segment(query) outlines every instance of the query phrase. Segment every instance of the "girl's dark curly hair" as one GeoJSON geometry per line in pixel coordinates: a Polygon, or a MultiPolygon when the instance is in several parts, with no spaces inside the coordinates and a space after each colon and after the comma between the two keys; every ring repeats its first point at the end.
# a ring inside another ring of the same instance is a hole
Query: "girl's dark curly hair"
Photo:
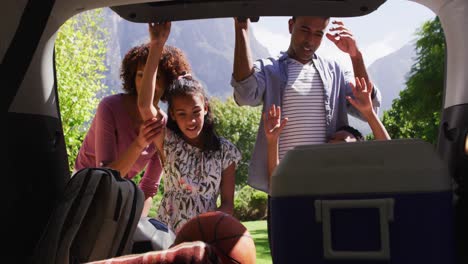
{"type": "Polygon", "coordinates": [[[365,141],[365,139],[361,133],[356,129],[348,125],[345,125],[336,130],[338,131],[343,130],[348,132],[352,134],[356,139],[358,141],[365,141]]]}
{"type": "MultiPolygon", "coordinates": [[[[215,151],[220,150],[220,140],[215,130],[214,120],[213,116],[206,93],[201,83],[191,77],[191,76],[187,75],[174,80],[170,86],[165,91],[165,95],[168,105],[168,111],[172,110],[174,97],[192,95],[190,96],[198,95],[202,97],[207,108],[207,113],[204,117],[204,124],[201,132],[203,139],[203,151],[208,151],[212,150],[215,151]]],[[[167,128],[171,129],[176,134],[183,138],[183,134],[176,122],[169,113],[167,123],[167,128]]]]}
{"type": "MultiPolygon", "coordinates": [[[[122,80],[122,85],[123,89],[126,93],[135,95],[137,93],[135,85],[135,81],[137,70],[139,65],[145,65],[149,52],[149,43],[145,43],[134,47],[127,52],[122,62],[120,76],[122,80]]],[[[165,44],[158,67],[158,74],[162,74],[168,82],[168,85],[179,76],[191,72],[191,68],[185,55],[181,49],[172,46],[166,45],[165,44]]],[[[163,94],[163,99],[165,98],[163,94]]]]}

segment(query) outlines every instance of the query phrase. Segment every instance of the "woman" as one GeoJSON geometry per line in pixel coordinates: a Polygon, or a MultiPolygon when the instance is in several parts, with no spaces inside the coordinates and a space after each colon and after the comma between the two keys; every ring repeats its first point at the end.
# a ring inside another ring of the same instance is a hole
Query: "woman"
{"type": "MultiPolygon", "coordinates": [[[[108,167],[120,171],[121,176],[131,179],[144,170],[145,171],[139,185],[145,195],[145,204],[143,209],[142,216],[147,216],[152,203],[152,197],[157,193],[162,169],[158,153],[152,141],[160,132],[166,121],[166,117],[164,113],[145,122],[141,118],[138,110],[137,103],[142,84],[143,71],[148,57],[149,49],[149,44],[142,44],[129,50],[122,61],[121,72],[121,77],[123,84],[123,93],[108,96],[102,99],[98,106],[95,116],[81,147],[75,163],[75,169],[78,170],[87,167],[108,167]]],[[[158,85],[164,85],[186,72],[190,72],[191,68],[183,52],[174,47],[166,46],[159,61],[160,70],[157,79],[158,85]]]]}

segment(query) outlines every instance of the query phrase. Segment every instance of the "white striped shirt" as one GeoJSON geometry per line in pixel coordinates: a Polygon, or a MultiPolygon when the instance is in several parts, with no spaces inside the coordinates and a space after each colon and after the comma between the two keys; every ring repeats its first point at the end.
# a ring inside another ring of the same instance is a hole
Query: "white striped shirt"
{"type": "Polygon", "coordinates": [[[288,58],[288,82],[284,94],[282,106],[282,117],[288,117],[288,122],[280,135],[279,146],[279,157],[281,161],[287,151],[298,145],[325,143],[326,137],[326,130],[324,96],[324,88],[323,83],[312,61],[305,65],[293,59],[288,58]]]}

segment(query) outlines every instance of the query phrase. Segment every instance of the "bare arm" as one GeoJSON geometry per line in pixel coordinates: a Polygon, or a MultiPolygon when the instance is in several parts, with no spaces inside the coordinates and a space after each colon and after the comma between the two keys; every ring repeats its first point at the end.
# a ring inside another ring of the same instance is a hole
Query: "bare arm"
{"type": "MultiPolygon", "coordinates": [[[[330,28],[330,33],[326,34],[327,38],[331,41],[342,51],[349,54],[352,64],[354,76],[360,78],[364,78],[367,83],[370,82],[369,76],[365,65],[363,56],[357,45],[354,35],[344,26],[343,22],[339,21],[333,21],[332,23],[335,27],[330,28]]],[[[379,95],[379,91],[374,87],[372,97],[374,110],[378,112],[381,100],[379,95]]],[[[350,95],[352,92],[346,89],[346,94],[350,95]]],[[[363,117],[356,116],[361,119],[363,117]]]]}
{"type": "Polygon", "coordinates": [[[352,64],[353,66],[354,76],[363,78],[368,82],[370,81],[368,75],[365,65],[363,57],[360,51],[356,54],[357,55],[351,57],[352,64]]]}
{"type": "Polygon", "coordinates": [[[157,105],[158,101],[155,102],[156,86],[157,69],[164,45],[165,44],[157,41],[151,41],[147,61],[145,65],[142,82],[142,87],[140,92],[138,96],[138,108],[141,116],[143,120],[147,120],[157,116],[158,110],[155,104],[157,105]]]}
{"type": "MultiPolygon", "coordinates": [[[[138,109],[143,120],[147,120],[156,117],[161,119],[162,116],[157,106],[159,102],[159,97],[162,93],[163,87],[157,87],[156,79],[158,67],[163,48],[166,42],[170,32],[171,22],[166,22],[161,24],[151,23],[149,25],[149,32],[151,41],[150,44],[149,53],[144,70],[141,90],[138,96],[138,109]]],[[[156,137],[154,141],[161,157],[161,161],[164,162],[163,142],[165,134],[164,130],[161,134],[156,137]]]]}
{"type": "Polygon", "coordinates": [[[271,178],[274,171],[279,163],[279,150],[278,152],[279,144],[279,139],[281,132],[285,126],[288,120],[288,118],[281,119],[281,110],[280,106],[272,105],[267,113],[263,112],[263,118],[265,135],[267,140],[267,162],[269,179],[268,181],[268,185],[270,188],[271,178]]]}
{"type": "Polygon", "coordinates": [[[217,210],[227,213],[232,215],[234,211],[234,197],[235,181],[235,177],[236,167],[235,163],[231,163],[222,173],[222,177],[220,186],[221,200],[221,205],[217,210]]]}
{"type": "Polygon", "coordinates": [[[152,197],[146,197],[145,195],[145,199],[143,209],[141,215],[141,217],[147,217],[149,213],[150,209],[152,206],[152,201],[153,201],[152,197]]]}
{"type": "Polygon", "coordinates": [[[267,146],[267,157],[268,163],[267,161],[269,179],[268,180],[268,187],[270,187],[271,177],[274,171],[278,165],[279,163],[279,154],[278,147],[279,143],[277,138],[277,140],[268,141],[267,146]]]}
{"type": "Polygon", "coordinates": [[[375,112],[372,112],[369,116],[365,116],[376,140],[389,140],[391,139],[388,133],[383,124],[375,112]]]}
{"type": "Polygon", "coordinates": [[[253,63],[249,41],[248,31],[248,27],[249,19],[246,19],[246,21],[240,21],[236,18],[234,18],[235,22],[235,42],[234,59],[233,76],[236,81],[241,81],[245,79],[250,76],[253,72],[253,63]]]}
{"type": "Polygon", "coordinates": [[[160,155],[158,153],[154,153],[151,158],[149,162],[147,163],[145,171],[138,185],[145,195],[145,202],[142,214],[142,216],[147,216],[150,209],[152,205],[152,199],[158,192],[159,187],[163,169],[162,167],[160,155]]]}
{"type": "Polygon", "coordinates": [[[138,96],[138,107],[143,120],[147,120],[157,116],[158,112],[157,105],[160,102],[158,97],[155,98],[156,94],[161,95],[162,91],[157,91],[157,89],[161,90],[165,87],[157,87],[156,80],[158,67],[163,48],[166,42],[170,32],[171,23],[169,22],[160,24],[150,23],[149,26],[150,40],[151,38],[147,61],[145,65],[142,82],[142,87],[139,95],[138,96]]]}
{"type": "Polygon", "coordinates": [[[330,28],[330,33],[326,34],[327,38],[335,44],[338,48],[344,52],[349,54],[352,64],[355,77],[364,78],[369,83],[369,79],[362,54],[359,49],[357,45],[356,41],[352,33],[344,26],[343,22],[339,21],[334,21],[331,23],[337,26],[330,28]]]}
{"type": "Polygon", "coordinates": [[[358,109],[367,121],[374,135],[375,139],[380,140],[389,140],[391,139],[387,131],[377,115],[374,111],[372,105],[371,93],[372,93],[373,86],[371,82],[366,82],[365,78],[356,78],[356,87],[351,82],[351,85],[355,99],[347,97],[348,101],[357,109],[358,109]]]}

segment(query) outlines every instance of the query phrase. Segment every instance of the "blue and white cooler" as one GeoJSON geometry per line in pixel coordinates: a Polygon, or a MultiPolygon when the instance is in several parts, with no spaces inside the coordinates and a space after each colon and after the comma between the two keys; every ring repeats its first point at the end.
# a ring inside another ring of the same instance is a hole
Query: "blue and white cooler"
{"type": "Polygon", "coordinates": [[[440,159],[432,145],[421,140],[411,140],[374,141],[352,143],[312,145],[297,147],[287,153],[275,171],[272,179],[271,202],[272,254],[274,263],[344,263],[447,264],[455,263],[454,243],[454,227],[452,182],[446,164],[440,159]]]}

